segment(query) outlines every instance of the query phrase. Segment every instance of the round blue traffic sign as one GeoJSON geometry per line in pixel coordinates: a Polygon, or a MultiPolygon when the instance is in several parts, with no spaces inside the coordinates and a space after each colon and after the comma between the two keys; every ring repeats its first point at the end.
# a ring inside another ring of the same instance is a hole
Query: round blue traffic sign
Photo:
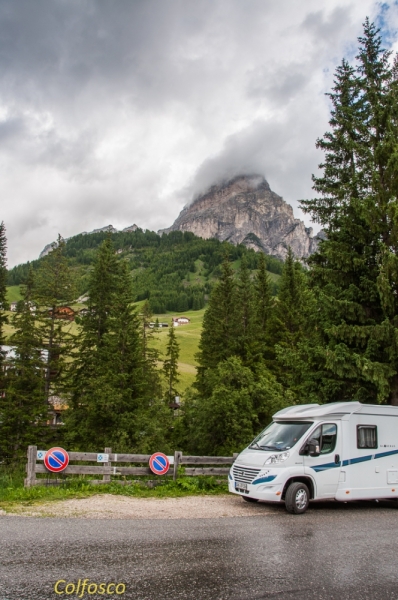
{"type": "Polygon", "coordinates": [[[163,475],[167,473],[169,469],[170,463],[168,458],[164,453],[158,452],[152,455],[149,460],[149,466],[152,472],[157,475],[163,475]]]}
{"type": "Polygon", "coordinates": [[[65,470],[68,465],[69,461],[69,456],[67,452],[62,448],[58,447],[54,447],[47,451],[44,458],[44,464],[47,469],[51,472],[57,473],[65,470]]]}

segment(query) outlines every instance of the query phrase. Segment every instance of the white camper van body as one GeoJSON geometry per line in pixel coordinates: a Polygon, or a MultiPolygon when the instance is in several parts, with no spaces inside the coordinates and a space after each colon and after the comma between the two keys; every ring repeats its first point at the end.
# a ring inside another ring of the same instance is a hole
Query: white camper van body
{"type": "Polygon", "coordinates": [[[313,404],[289,407],[276,413],[270,426],[236,458],[229,475],[229,491],[255,501],[280,502],[285,500],[288,488],[294,482],[306,483],[311,500],[333,500],[344,501],[398,498],[398,407],[362,404],[357,401],[322,405],[313,404]],[[286,447],[271,433],[278,430],[299,432],[306,431],[296,440],[292,438],[290,447],[286,447]],[[308,442],[315,437],[321,445],[315,449],[320,455],[310,455],[308,442]],[[269,437],[274,439],[272,448],[263,447],[269,437]],[[323,441],[318,432],[324,432],[323,441]]]}

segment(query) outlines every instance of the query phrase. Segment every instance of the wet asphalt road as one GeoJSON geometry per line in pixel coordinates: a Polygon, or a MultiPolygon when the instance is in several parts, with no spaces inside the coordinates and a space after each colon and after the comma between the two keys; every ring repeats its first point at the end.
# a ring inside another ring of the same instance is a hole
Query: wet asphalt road
{"type": "Polygon", "coordinates": [[[121,595],[91,595],[84,598],[118,598],[139,600],[222,599],[345,600],[377,600],[398,599],[398,510],[388,503],[344,504],[318,504],[301,516],[288,515],[282,506],[274,507],[260,516],[236,518],[178,520],[107,520],[0,517],[0,600],[39,600],[75,598],[75,594],[55,595],[54,584],[58,579],[66,580],[60,586],[61,592],[67,583],[87,578],[91,582],[124,583],[127,591],[121,595]]]}

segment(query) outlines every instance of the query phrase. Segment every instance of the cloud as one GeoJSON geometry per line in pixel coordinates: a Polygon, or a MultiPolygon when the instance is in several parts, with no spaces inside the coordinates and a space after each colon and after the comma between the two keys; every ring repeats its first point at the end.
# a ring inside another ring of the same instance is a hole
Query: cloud
{"type": "Polygon", "coordinates": [[[315,141],[327,128],[329,105],[325,94],[332,85],[334,69],[344,55],[352,59],[365,15],[375,19],[382,9],[385,34],[393,45],[396,41],[397,8],[393,2],[382,6],[374,0],[281,0],[277,3],[260,0],[199,0],[189,3],[184,0],[120,0],[116,3],[97,0],[1,0],[0,5],[0,177],[1,216],[7,227],[10,265],[36,257],[44,245],[61,233],[65,237],[111,223],[121,228],[133,223],[156,230],[171,225],[184,204],[216,181],[243,170],[265,174],[272,188],[295,206],[298,199],[311,194],[311,176],[321,159],[315,148],[315,141]]]}

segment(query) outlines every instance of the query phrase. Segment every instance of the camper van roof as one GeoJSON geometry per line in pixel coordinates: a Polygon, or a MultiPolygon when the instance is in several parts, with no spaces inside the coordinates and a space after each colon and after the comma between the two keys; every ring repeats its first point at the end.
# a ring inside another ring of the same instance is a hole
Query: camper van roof
{"type": "Polygon", "coordinates": [[[324,404],[325,405],[313,404],[297,405],[283,409],[274,415],[274,419],[291,419],[320,418],[333,415],[346,415],[356,413],[372,415],[398,416],[398,407],[387,405],[379,405],[363,404],[356,401],[350,402],[340,402],[324,404]]]}

